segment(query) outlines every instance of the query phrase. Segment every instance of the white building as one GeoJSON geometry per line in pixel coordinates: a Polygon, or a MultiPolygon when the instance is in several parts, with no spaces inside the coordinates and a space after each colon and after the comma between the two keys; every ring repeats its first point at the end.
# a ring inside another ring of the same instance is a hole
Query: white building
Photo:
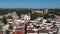
{"type": "Polygon", "coordinates": [[[30,15],[25,14],[21,14],[21,19],[28,20],[30,20],[30,15]]]}
{"type": "Polygon", "coordinates": [[[43,13],[45,11],[40,10],[42,11],[38,10],[32,10],[32,13],[36,12],[39,13],[43,13]]]}

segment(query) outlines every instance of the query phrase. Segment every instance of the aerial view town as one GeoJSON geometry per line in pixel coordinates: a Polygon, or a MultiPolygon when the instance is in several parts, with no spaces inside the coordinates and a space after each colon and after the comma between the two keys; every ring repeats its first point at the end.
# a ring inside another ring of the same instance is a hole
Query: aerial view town
{"type": "Polygon", "coordinates": [[[60,0],[0,0],[0,34],[60,34],[60,0]]]}

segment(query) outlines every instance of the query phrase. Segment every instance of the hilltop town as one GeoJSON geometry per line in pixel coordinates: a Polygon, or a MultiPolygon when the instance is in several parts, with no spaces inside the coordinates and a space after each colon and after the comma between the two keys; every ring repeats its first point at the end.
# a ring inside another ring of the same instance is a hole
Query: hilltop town
{"type": "Polygon", "coordinates": [[[17,34],[15,33],[20,34],[45,34],[43,33],[48,34],[57,34],[58,32],[58,30],[60,26],[59,27],[60,21],[60,11],[59,13],[60,9],[0,9],[0,33],[3,34],[1,33],[6,34],[17,34]]]}

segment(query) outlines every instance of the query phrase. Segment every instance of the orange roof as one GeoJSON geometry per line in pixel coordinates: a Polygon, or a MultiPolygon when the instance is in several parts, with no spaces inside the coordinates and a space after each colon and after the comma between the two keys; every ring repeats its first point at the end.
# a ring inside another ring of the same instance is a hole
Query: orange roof
{"type": "Polygon", "coordinates": [[[18,20],[20,20],[20,18],[15,19],[18,20]]]}
{"type": "Polygon", "coordinates": [[[18,28],[15,30],[23,30],[23,28],[18,28]]]}
{"type": "Polygon", "coordinates": [[[24,34],[24,31],[16,31],[11,34],[24,34]]]}
{"type": "Polygon", "coordinates": [[[25,23],[20,23],[19,26],[25,26],[25,23]]]}
{"type": "Polygon", "coordinates": [[[3,31],[0,31],[0,34],[3,34],[3,31]]]}
{"type": "Polygon", "coordinates": [[[35,31],[33,30],[27,30],[27,33],[35,33],[35,31]]]}

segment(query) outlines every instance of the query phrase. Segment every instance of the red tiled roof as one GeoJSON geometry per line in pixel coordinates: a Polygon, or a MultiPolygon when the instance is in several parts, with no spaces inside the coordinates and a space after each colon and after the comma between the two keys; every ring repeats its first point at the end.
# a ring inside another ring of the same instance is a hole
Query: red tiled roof
{"type": "Polygon", "coordinates": [[[25,23],[20,23],[19,26],[25,26],[25,23]]]}
{"type": "Polygon", "coordinates": [[[0,31],[0,34],[3,34],[3,31],[0,31]]]}
{"type": "Polygon", "coordinates": [[[23,30],[23,28],[18,28],[15,30],[23,30]]]}
{"type": "Polygon", "coordinates": [[[33,30],[27,30],[27,33],[35,33],[35,31],[33,30]]]}
{"type": "Polygon", "coordinates": [[[20,20],[20,18],[17,18],[17,20],[20,20]]]}
{"type": "Polygon", "coordinates": [[[16,26],[16,24],[13,24],[13,26],[16,26]]]}
{"type": "Polygon", "coordinates": [[[24,31],[16,31],[11,34],[24,34],[24,31]]]}
{"type": "Polygon", "coordinates": [[[24,20],[24,18],[21,18],[21,20],[24,20]]]}

